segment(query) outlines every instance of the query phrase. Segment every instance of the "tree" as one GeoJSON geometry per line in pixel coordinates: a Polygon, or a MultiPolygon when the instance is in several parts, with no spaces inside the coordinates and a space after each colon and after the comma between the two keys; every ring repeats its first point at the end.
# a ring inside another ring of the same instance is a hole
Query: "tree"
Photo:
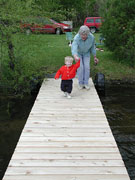
{"type": "Polygon", "coordinates": [[[74,15],[74,19],[73,17],[74,24],[75,26],[79,26],[83,24],[84,23],[84,19],[88,16],[99,16],[99,11],[98,2],[97,4],[96,0],[73,0],[75,1],[69,0],[70,1],[65,0],[61,0],[60,3],[62,5],[63,9],[67,9],[69,10],[73,9],[74,15]]]}
{"type": "Polygon", "coordinates": [[[0,16],[0,43],[1,47],[0,58],[0,73],[1,83],[3,82],[5,85],[5,82],[9,85],[14,88],[18,88],[17,85],[19,77],[23,75],[21,74],[20,73],[20,69],[18,69],[22,67],[16,66],[19,62],[15,52],[16,48],[14,44],[13,38],[14,34],[18,32],[18,29],[20,32],[20,21],[26,17],[29,17],[27,16],[32,15],[41,14],[40,8],[35,4],[35,0],[27,0],[29,1],[21,0],[0,0],[0,9],[1,7],[0,16]],[[3,50],[4,48],[4,52],[3,50]]]}
{"type": "Polygon", "coordinates": [[[105,20],[102,26],[102,32],[105,38],[105,43],[108,48],[116,54],[119,59],[123,60],[127,63],[133,66],[135,65],[135,53],[134,49],[135,45],[135,30],[134,32],[135,26],[135,21],[134,17],[135,11],[135,1],[133,0],[125,1],[127,0],[112,0],[111,3],[108,4],[108,8],[106,13],[105,14],[104,18],[105,20]]]}
{"type": "MultiPolygon", "coordinates": [[[[4,42],[7,44],[7,48],[9,57],[9,65],[12,70],[14,70],[15,63],[14,62],[15,58],[14,51],[14,46],[12,40],[12,34],[16,32],[20,26],[20,20],[28,16],[29,15],[33,14],[36,12],[33,10],[35,7],[34,0],[28,0],[27,2],[19,0],[0,0],[0,5],[1,9],[0,14],[0,31],[2,32],[0,35],[1,45],[1,47],[4,42]]],[[[37,7],[36,13],[38,12],[38,8],[37,7]]]]}
{"type": "MultiPolygon", "coordinates": [[[[81,25],[84,23],[84,19],[88,16],[99,16],[99,12],[100,6],[99,7],[99,0],[75,0],[74,1],[70,0],[36,0],[36,3],[41,6],[42,9],[47,16],[52,16],[50,17],[54,18],[59,21],[62,20],[71,20],[73,21],[75,26],[81,25]]],[[[103,1],[104,0],[100,0],[101,1],[103,1]]],[[[103,2],[102,3],[103,5],[103,2]]]]}

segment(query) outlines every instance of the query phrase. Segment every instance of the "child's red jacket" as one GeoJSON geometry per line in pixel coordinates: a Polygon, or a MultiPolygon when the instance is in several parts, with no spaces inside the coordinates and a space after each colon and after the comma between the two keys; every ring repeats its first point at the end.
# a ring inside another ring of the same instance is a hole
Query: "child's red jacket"
{"type": "Polygon", "coordinates": [[[80,65],[80,59],[77,63],[72,65],[73,66],[68,67],[65,65],[60,68],[57,72],[55,76],[55,79],[58,79],[61,74],[61,79],[64,80],[68,80],[74,78],[76,74],[76,72],[80,65]]]}

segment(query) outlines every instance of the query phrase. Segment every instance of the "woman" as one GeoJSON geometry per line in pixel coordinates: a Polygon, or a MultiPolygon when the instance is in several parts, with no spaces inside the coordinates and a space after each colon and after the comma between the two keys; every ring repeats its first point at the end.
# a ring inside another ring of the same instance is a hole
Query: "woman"
{"type": "Polygon", "coordinates": [[[78,61],[80,58],[80,66],[77,72],[77,74],[79,82],[78,88],[81,89],[86,88],[87,90],[91,87],[89,86],[90,68],[90,57],[91,53],[93,54],[95,63],[97,64],[99,61],[96,57],[95,41],[94,37],[90,32],[89,28],[87,26],[83,25],[84,26],[81,26],[78,33],[74,38],[71,49],[73,57],[74,57],[75,61],[78,61]]]}

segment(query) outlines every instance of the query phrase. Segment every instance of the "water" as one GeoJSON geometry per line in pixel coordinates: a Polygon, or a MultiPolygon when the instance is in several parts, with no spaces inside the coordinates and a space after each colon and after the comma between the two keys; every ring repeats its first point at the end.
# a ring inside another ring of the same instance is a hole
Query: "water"
{"type": "MultiPolygon", "coordinates": [[[[135,180],[135,105],[134,107],[135,101],[135,84],[129,85],[116,84],[114,85],[106,84],[106,93],[105,97],[100,97],[109,123],[119,148],[124,161],[131,179],[131,180],[135,180]]],[[[5,97],[0,96],[0,178],[1,180],[6,169],[20,135],[28,116],[31,109],[36,96],[28,96],[23,98],[23,100],[5,97]]]]}
{"type": "Polygon", "coordinates": [[[22,130],[26,121],[30,111],[33,105],[35,98],[35,96],[26,96],[22,99],[17,99],[13,97],[3,97],[1,94],[0,97],[0,179],[2,179],[2,178],[13,153],[18,140],[20,136],[22,130]]]}
{"type": "Polygon", "coordinates": [[[100,97],[109,123],[116,141],[123,159],[126,167],[130,176],[131,180],[135,180],[135,84],[129,85],[115,84],[117,85],[107,85],[106,88],[106,93],[105,97],[100,97]]]}

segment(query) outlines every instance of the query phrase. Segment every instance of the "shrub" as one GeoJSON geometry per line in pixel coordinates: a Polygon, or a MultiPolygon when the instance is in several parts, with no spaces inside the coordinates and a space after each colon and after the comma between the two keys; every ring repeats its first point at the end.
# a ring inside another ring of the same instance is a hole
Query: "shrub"
{"type": "Polygon", "coordinates": [[[127,0],[112,0],[108,5],[108,9],[104,17],[105,21],[103,23],[101,30],[105,39],[105,43],[109,50],[113,51],[119,60],[121,59],[122,60],[128,64],[132,66],[134,66],[135,64],[135,53],[134,49],[135,45],[135,35],[134,31],[135,27],[135,21],[134,17],[135,11],[135,1],[133,0],[125,1],[127,0]]]}

